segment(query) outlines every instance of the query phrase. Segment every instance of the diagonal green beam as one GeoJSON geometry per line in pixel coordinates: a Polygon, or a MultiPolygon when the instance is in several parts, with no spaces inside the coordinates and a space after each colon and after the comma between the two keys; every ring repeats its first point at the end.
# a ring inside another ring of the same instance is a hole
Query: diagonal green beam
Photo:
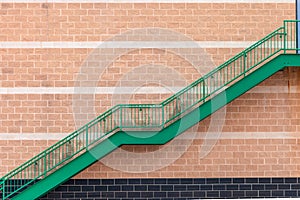
{"type": "Polygon", "coordinates": [[[158,132],[157,133],[144,131],[128,132],[120,131],[114,134],[102,142],[73,160],[43,179],[42,179],[13,198],[15,200],[28,200],[37,199],[71,178],[120,146],[125,144],[144,145],[161,145],[166,143],[178,135],[182,133],[227,104],[246,92],[285,67],[294,66],[300,66],[300,55],[279,55],[279,56],[268,62],[258,69],[218,94],[211,99],[189,113],[169,126],[158,132]]]}

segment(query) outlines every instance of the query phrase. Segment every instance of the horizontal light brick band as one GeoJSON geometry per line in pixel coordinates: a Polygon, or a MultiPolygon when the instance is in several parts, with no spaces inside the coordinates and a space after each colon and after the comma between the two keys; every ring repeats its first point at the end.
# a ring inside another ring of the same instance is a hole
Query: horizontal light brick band
{"type": "MultiPolygon", "coordinates": [[[[52,1],[44,0],[0,0],[1,3],[5,2],[10,3],[14,2],[15,3],[210,3],[213,1],[209,0],[50,0],[52,1]]],[[[293,3],[296,1],[292,0],[215,0],[212,2],[217,3],[293,3]]]]}
{"type": "Polygon", "coordinates": [[[86,88],[88,87],[76,88],[76,89],[72,87],[17,87],[15,88],[0,88],[0,94],[130,94],[134,91],[135,94],[169,94],[171,90],[172,91],[174,92],[178,91],[183,88],[176,87],[168,89],[160,87],[147,87],[139,88],[139,90],[134,90],[137,88],[131,87],[119,87],[121,88],[108,87],[86,88]]]}
{"type": "MultiPolygon", "coordinates": [[[[215,133],[211,132],[207,133],[197,132],[198,133],[193,133],[183,134],[177,139],[185,140],[200,139],[290,139],[298,138],[300,137],[296,134],[298,133],[278,132],[242,132],[244,133],[236,132],[229,132],[215,133]],[[219,136],[216,138],[215,134],[219,136]]],[[[23,140],[58,140],[62,139],[70,134],[71,133],[36,133],[32,134],[14,133],[0,133],[0,140],[6,141],[23,140]]]]}
{"type": "MultiPolygon", "coordinates": [[[[72,87],[22,87],[8,88],[2,87],[0,90],[0,94],[4,95],[7,94],[132,94],[134,90],[134,94],[168,94],[172,92],[176,92],[183,88],[179,87],[166,88],[160,87],[139,87],[137,91],[135,87],[117,87],[119,88],[111,87],[104,87],[90,88],[84,87],[80,88],[76,88],[76,90],[72,87]]],[[[258,86],[254,88],[248,93],[299,93],[299,88],[296,86],[258,86]]]]}
{"type": "Polygon", "coordinates": [[[157,41],[159,42],[151,41],[118,41],[114,42],[110,41],[111,42],[0,42],[0,48],[5,48],[9,49],[20,48],[22,49],[27,48],[142,48],[185,48],[245,48],[249,46],[255,42],[251,41],[197,41],[193,42],[189,41],[157,41]]]}

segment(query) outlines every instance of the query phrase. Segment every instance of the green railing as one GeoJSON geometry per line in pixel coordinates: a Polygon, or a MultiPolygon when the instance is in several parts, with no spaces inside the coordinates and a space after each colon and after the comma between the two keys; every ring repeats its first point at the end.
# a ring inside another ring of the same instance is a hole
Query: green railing
{"type": "Polygon", "coordinates": [[[0,192],[3,200],[12,197],[41,179],[46,177],[53,172],[66,164],[73,159],[80,155],[107,138],[119,130],[135,130],[139,131],[143,130],[161,130],[190,111],[194,108],[211,99],[215,95],[244,77],[274,57],[282,53],[295,53],[296,47],[296,34],[298,21],[292,20],[284,21],[284,26],[279,28],[226,62],[164,101],[159,104],[141,104],[119,105],[115,106],[99,116],[95,119],[44,151],[7,174],[0,179],[0,192]]]}

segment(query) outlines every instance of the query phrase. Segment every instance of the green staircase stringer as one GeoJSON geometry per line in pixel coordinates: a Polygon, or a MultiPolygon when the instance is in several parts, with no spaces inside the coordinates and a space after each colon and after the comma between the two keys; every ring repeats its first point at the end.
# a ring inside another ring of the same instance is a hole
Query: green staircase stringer
{"type": "Polygon", "coordinates": [[[133,131],[129,132],[119,131],[114,134],[68,163],[45,178],[40,180],[13,198],[14,199],[27,200],[39,198],[48,192],[71,178],[117,148],[122,145],[135,144],[152,145],[164,144],[171,140],[205,118],[246,92],[277,72],[285,67],[300,66],[300,55],[282,54],[273,59],[231,86],[220,92],[215,96],[179,119],[167,127],[156,133],[149,131],[133,131]],[[146,136],[151,135],[150,138],[146,136]]]}

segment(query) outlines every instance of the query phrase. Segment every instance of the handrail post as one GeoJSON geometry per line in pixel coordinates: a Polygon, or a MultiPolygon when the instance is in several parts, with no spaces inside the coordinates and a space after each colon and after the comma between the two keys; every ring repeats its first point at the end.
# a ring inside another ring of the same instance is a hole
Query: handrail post
{"type": "Polygon", "coordinates": [[[120,110],[119,123],[120,130],[122,130],[122,106],[120,106],[120,110]]]}
{"type": "Polygon", "coordinates": [[[47,155],[48,154],[44,153],[44,173],[43,173],[45,178],[47,171],[47,158],[46,160],[47,155]]]}
{"type": "Polygon", "coordinates": [[[286,26],[287,22],[285,20],[284,23],[284,54],[286,54],[286,50],[287,44],[286,45],[287,41],[287,24],[286,26]]]}
{"type": "Polygon", "coordinates": [[[202,96],[203,100],[204,103],[206,99],[206,95],[205,92],[206,94],[205,89],[205,82],[203,80],[203,87],[202,91],[203,89],[202,93],[203,92],[202,96]]]}
{"type": "Polygon", "coordinates": [[[246,64],[247,62],[246,61],[247,55],[245,51],[243,54],[243,69],[244,71],[243,72],[245,78],[246,74],[246,68],[247,70],[246,64]]]}
{"type": "Polygon", "coordinates": [[[164,105],[162,105],[162,120],[161,125],[163,129],[165,123],[164,114],[164,105]]]}
{"type": "Polygon", "coordinates": [[[5,179],[2,183],[2,200],[6,199],[5,198],[5,179]]]}
{"type": "Polygon", "coordinates": [[[88,138],[88,125],[86,125],[86,132],[85,130],[86,134],[86,148],[87,150],[89,145],[88,138]]]}

